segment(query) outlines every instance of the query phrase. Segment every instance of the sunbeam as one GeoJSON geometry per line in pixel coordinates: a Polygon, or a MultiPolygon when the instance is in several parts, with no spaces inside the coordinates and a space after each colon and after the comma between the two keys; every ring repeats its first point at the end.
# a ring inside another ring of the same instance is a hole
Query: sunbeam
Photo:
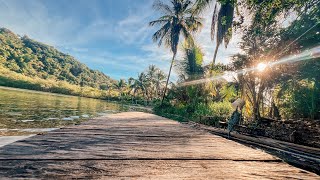
{"type": "Polygon", "coordinates": [[[285,57],[273,62],[267,63],[269,64],[263,63],[259,63],[256,67],[248,68],[240,70],[233,72],[226,72],[221,75],[207,78],[180,83],[178,86],[182,87],[184,86],[188,86],[192,85],[201,84],[212,81],[217,81],[226,80],[232,75],[238,74],[242,74],[246,72],[254,71],[258,70],[259,71],[263,71],[267,67],[275,66],[276,65],[288,63],[292,63],[302,61],[318,58],[320,57],[320,46],[318,46],[304,51],[298,54],[292,55],[285,57]]]}

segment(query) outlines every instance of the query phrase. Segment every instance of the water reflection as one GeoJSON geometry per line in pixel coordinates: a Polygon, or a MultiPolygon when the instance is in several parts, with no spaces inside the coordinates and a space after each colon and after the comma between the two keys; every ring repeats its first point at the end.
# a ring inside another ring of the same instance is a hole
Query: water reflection
{"type": "MultiPolygon", "coordinates": [[[[61,95],[31,91],[0,87],[0,134],[4,135],[8,134],[8,131],[16,131],[20,129],[49,128],[55,128],[71,124],[75,124],[94,116],[98,116],[112,113],[124,110],[124,107],[118,104],[113,103],[109,103],[105,101],[94,99],[61,95]]],[[[19,132],[25,132],[23,129],[19,132]]]]}

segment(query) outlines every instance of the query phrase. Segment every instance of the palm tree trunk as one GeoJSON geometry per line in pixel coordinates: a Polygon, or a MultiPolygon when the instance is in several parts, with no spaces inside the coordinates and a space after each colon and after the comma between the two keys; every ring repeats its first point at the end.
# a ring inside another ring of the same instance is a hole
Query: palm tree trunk
{"type": "Polygon", "coordinates": [[[215,50],[213,59],[212,64],[212,69],[214,67],[217,54],[219,47],[220,44],[217,43],[215,50]]]}
{"type": "Polygon", "coordinates": [[[167,88],[171,73],[173,65],[174,60],[176,55],[176,53],[173,53],[173,57],[171,63],[168,75],[166,82],[165,88],[163,92],[162,98],[161,105],[163,105],[163,102],[165,98],[165,93],[166,95],[167,88]]]}

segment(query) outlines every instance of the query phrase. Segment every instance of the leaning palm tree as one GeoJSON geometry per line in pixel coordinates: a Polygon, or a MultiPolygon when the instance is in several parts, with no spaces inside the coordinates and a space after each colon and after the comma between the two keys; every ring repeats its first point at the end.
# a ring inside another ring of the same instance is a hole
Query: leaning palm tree
{"type": "Polygon", "coordinates": [[[153,36],[153,40],[158,43],[159,47],[164,42],[167,47],[169,47],[173,54],[169,71],[164,91],[163,92],[161,104],[163,103],[167,89],[168,84],[170,77],[172,68],[177,52],[177,48],[179,43],[180,35],[186,38],[192,37],[192,33],[196,32],[202,25],[201,20],[198,16],[192,15],[192,2],[189,0],[171,0],[171,6],[160,1],[156,2],[153,6],[156,10],[160,11],[163,15],[158,19],[150,22],[149,25],[152,26],[157,25],[161,26],[159,30],[155,32],[153,36]]]}
{"type": "MultiPolygon", "coordinates": [[[[211,38],[213,41],[215,37],[216,39],[216,45],[213,58],[212,65],[213,66],[214,66],[218,50],[223,41],[226,48],[232,36],[232,29],[233,19],[235,7],[237,0],[217,0],[215,4],[212,18],[211,29],[211,38]]],[[[196,0],[193,9],[193,13],[196,15],[200,14],[201,12],[213,2],[213,0],[196,0]]]]}

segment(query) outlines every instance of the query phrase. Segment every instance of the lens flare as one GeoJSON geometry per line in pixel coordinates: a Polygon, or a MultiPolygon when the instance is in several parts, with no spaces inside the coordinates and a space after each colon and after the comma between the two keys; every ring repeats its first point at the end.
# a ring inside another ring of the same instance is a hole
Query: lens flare
{"type": "Polygon", "coordinates": [[[259,63],[257,66],[257,70],[261,72],[264,71],[267,66],[265,63],[259,63]]]}
{"type": "MultiPolygon", "coordinates": [[[[292,55],[285,57],[273,62],[271,62],[267,64],[263,63],[258,63],[257,67],[249,68],[244,69],[233,72],[232,73],[233,77],[234,76],[238,74],[244,74],[251,71],[262,71],[267,67],[269,67],[281,64],[290,63],[318,58],[320,57],[320,46],[318,46],[304,51],[298,54],[292,55]]],[[[187,86],[192,85],[201,84],[212,81],[224,81],[228,80],[226,77],[230,76],[230,72],[225,72],[224,74],[217,76],[202,79],[181,83],[177,86],[183,87],[181,86],[187,86]]]]}

